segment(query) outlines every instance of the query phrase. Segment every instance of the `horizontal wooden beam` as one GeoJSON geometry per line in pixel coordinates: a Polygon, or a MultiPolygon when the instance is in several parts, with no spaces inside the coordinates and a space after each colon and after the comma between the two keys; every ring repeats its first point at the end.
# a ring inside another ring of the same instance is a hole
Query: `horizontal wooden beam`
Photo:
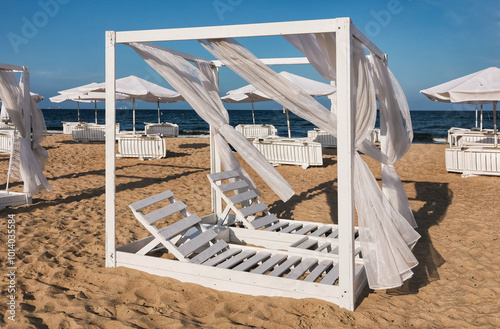
{"type": "Polygon", "coordinates": [[[182,40],[196,40],[220,38],[234,38],[264,36],[303,34],[335,32],[338,25],[338,19],[327,19],[323,20],[315,20],[252,24],[201,27],[150,30],[134,31],[126,31],[116,32],[116,43],[139,42],[179,41],[182,40]]]}
{"type": "MultiPolygon", "coordinates": [[[[296,65],[309,64],[308,58],[304,57],[294,57],[292,58],[269,58],[259,59],[266,65],[296,65]]],[[[222,63],[222,62],[218,60],[211,61],[215,66],[220,67],[226,66],[222,63]]]]}
{"type": "Polygon", "coordinates": [[[25,69],[25,67],[24,66],[20,66],[16,65],[6,64],[0,63],[0,70],[4,70],[17,71],[24,71],[25,69]]]}

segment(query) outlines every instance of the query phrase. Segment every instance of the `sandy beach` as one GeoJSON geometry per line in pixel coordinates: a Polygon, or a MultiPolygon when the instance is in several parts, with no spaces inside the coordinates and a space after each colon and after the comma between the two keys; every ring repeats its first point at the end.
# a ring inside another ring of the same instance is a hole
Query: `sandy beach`
{"type": "MultiPolygon", "coordinates": [[[[16,280],[17,294],[16,323],[7,318],[8,280],[3,277],[0,310],[0,326],[8,328],[332,328],[346,327],[367,328],[439,328],[500,327],[500,235],[497,229],[500,224],[500,177],[465,177],[445,172],[444,145],[413,144],[409,152],[396,166],[406,189],[422,237],[413,250],[419,262],[412,278],[399,289],[376,291],[365,289],[354,313],[317,299],[296,300],[287,298],[255,297],[222,292],[126,268],[104,268],[104,217],[105,211],[104,144],[79,144],[72,141],[70,135],[51,135],[43,142],[50,154],[45,173],[55,190],[36,195],[31,205],[0,210],[2,242],[0,264],[3,273],[6,268],[6,236],[8,215],[14,215],[16,222],[16,280]]],[[[210,213],[210,188],[206,175],[209,171],[209,140],[202,138],[177,138],[168,140],[168,157],[159,160],[117,159],[117,246],[148,236],[147,232],[134,218],[128,207],[130,203],[166,190],[171,190],[189,206],[189,210],[201,216],[210,213]]],[[[263,194],[262,199],[278,217],[309,221],[332,222],[331,214],[336,214],[336,156],[334,150],[326,149],[323,156],[324,165],[305,170],[297,166],[280,166],[276,169],[292,184],[297,194],[285,204],[245,166],[255,179],[263,194]]],[[[0,177],[6,177],[9,156],[0,156],[0,177]]],[[[376,178],[381,179],[379,163],[368,160],[376,178]]],[[[12,191],[22,191],[22,184],[14,181],[12,191]]]]}

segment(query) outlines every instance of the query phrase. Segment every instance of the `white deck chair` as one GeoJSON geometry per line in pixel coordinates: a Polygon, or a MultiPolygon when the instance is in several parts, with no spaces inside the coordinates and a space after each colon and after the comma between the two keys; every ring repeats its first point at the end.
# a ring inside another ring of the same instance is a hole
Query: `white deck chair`
{"type": "MultiPolygon", "coordinates": [[[[134,203],[129,206],[138,220],[153,236],[133,242],[118,249],[143,256],[153,251],[159,251],[165,247],[176,259],[184,263],[191,263],[190,267],[171,266],[171,276],[186,280],[196,272],[201,284],[208,286],[207,279],[219,283],[213,285],[219,289],[233,291],[229,286],[234,285],[239,287],[246,286],[252,291],[252,282],[257,285],[260,292],[270,291],[270,294],[282,294],[291,287],[290,297],[302,294],[326,300],[332,296],[322,297],[323,289],[338,289],[338,257],[329,253],[311,253],[296,251],[271,249],[229,244],[222,237],[229,241],[232,234],[223,233],[232,229],[203,225],[199,217],[188,212],[184,203],[174,199],[174,195],[170,190],[134,203]],[[153,225],[176,213],[180,213],[183,218],[173,224],[160,228],[153,225]],[[144,209],[168,201],[166,206],[144,214],[144,209]],[[219,284],[222,278],[227,278],[225,285],[219,284]],[[236,270],[240,274],[231,273],[236,270]],[[207,266],[201,268],[195,266],[207,266]]],[[[356,275],[362,282],[363,274],[362,260],[358,260],[356,267],[356,275]]],[[[196,278],[188,280],[196,283],[196,278]]],[[[268,232],[260,232],[266,234],[273,234],[268,232]]]]}
{"type": "MultiPolygon", "coordinates": [[[[286,233],[305,236],[301,241],[290,246],[293,247],[317,251],[323,251],[335,253],[338,245],[338,226],[334,224],[329,224],[283,219],[279,219],[275,215],[270,213],[266,204],[260,201],[257,194],[240,175],[237,171],[228,171],[207,175],[211,185],[219,196],[224,200],[226,206],[218,220],[218,225],[243,225],[246,229],[260,230],[278,233],[286,233]]],[[[360,251],[358,242],[356,241],[356,256],[360,251]]],[[[355,227],[356,240],[358,237],[358,229],[355,227]]]]}

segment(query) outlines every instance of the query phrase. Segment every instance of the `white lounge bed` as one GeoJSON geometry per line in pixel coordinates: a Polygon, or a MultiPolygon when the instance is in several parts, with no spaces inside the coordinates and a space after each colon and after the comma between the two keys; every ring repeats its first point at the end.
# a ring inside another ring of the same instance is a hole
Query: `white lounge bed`
{"type": "Polygon", "coordinates": [[[272,136],[276,136],[277,134],[277,130],[273,125],[261,124],[240,124],[235,127],[235,129],[246,137],[249,138],[255,138],[272,136]]]}
{"type": "MultiPolygon", "coordinates": [[[[331,147],[337,147],[337,139],[329,133],[318,128],[313,129],[315,130],[308,130],[308,138],[315,142],[321,143],[322,147],[328,148],[331,147]]],[[[372,130],[370,136],[370,140],[374,143],[380,143],[380,129],[376,128],[372,130]]]]}
{"type": "Polygon", "coordinates": [[[298,165],[305,169],[306,169],[310,166],[323,166],[322,151],[322,147],[320,143],[314,142],[306,138],[299,138],[295,139],[276,137],[268,137],[266,138],[258,138],[254,139],[253,144],[272,164],[283,164],[298,165]]]}
{"type": "Polygon", "coordinates": [[[72,134],[73,128],[78,125],[82,125],[84,123],[82,122],[66,122],[62,121],[63,130],[63,134],[72,134]]]}
{"type": "MultiPolygon", "coordinates": [[[[75,125],[72,130],[72,137],[75,142],[105,142],[105,131],[106,127],[102,124],[86,123],[80,123],[82,124],[75,125]]],[[[116,123],[116,131],[118,134],[120,128],[119,123],[116,123]]]]}
{"type": "Polygon", "coordinates": [[[453,127],[448,130],[448,140],[450,147],[459,147],[464,146],[464,143],[473,143],[494,144],[494,133],[493,129],[485,129],[481,130],[471,129],[466,129],[453,127]]]}
{"type": "Polygon", "coordinates": [[[156,135],[122,135],[118,137],[118,151],[117,158],[126,157],[134,157],[142,160],[151,159],[159,159],[166,156],[167,148],[166,143],[166,139],[156,135]]]}
{"type": "Polygon", "coordinates": [[[157,134],[161,135],[163,137],[178,137],[179,133],[179,128],[177,124],[176,124],[165,122],[161,123],[145,123],[145,133],[146,135],[157,134]]]}
{"type": "Polygon", "coordinates": [[[12,146],[14,134],[14,130],[1,130],[0,133],[0,154],[8,154],[10,155],[12,151],[12,146]]]}
{"type": "Polygon", "coordinates": [[[313,129],[315,130],[309,130],[307,135],[308,139],[312,140],[312,141],[320,143],[322,147],[328,148],[329,147],[337,147],[337,138],[328,133],[318,128],[313,129]]]}
{"type": "Polygon", "coordinates": [[[471,175],[493,175],[500,176],[500,148],[495,148],[492,144],[490,145],[480,146],[476,144],[463,147],[456,147],[445,149],[446,170],[449,172],[463,173],[464,176],[471,175]]]}

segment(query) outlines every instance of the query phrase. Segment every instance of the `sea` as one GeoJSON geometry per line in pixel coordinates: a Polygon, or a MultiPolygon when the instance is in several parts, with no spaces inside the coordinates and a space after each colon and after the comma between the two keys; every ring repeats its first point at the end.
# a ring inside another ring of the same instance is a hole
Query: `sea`
{"type": "MultiPolygon", "coordinates": [[[[460,111],[452,110],[444,111],[418,110],[420,111],[410,111],[414,133],[413,143],[445,143],[448,129],[452,127],[471,128],[475,126],[475,111],[460,111]]],[[[209,125],[198,116],[194,110],[169,109],[160,111],[161,122],[169,122],[178,124],[180,136],[207,136],[209,132],[209,125]]],[[[255,124],[272,124],[277,128],[279,136],[288,137],[287,116],[282,110],[255,110],[255,124]]],[[[42,109],[47,129],[53,131],[62,131],[62,121],[75,122],[78,118],[76,109],[42,109]]],[[[315,129],[314,125],[289,112],[290,129],[292,137],[306,137],[308,130],[315,129]]],[[[158,122],[158,114],[157,110],[138,109],[136,113],[136,130],[144,130],[144,122],[158,122]]],[[[235,126],[239,124],[252,124],[252,115],[251,110],[228,110],[231,125],[235,126]]],[[[116,120],[120,125],[121,130],[133,130],[133,124],[132,110],[116,110],[116,120]]],[[[88,122],[95,122],[95,111],[91,109],[80,109],[80,120],[88,122]]],[[[483,128],[493,128],[493,111],[485,111],[483,115],[483,128]]],[[[105,110],[97,110],[97,123],[105,124],[105,110]]],[[[376,125],[378,128],[378,119],[376,125]]]]}

